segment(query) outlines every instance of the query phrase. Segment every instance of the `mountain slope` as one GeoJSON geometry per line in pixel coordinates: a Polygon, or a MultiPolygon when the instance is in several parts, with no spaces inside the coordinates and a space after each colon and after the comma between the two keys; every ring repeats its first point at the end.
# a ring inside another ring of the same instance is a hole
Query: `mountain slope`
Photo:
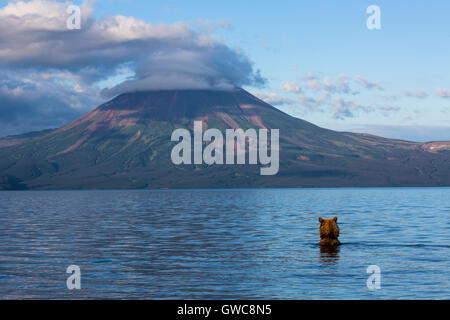
{"type": "Polygon", "coordinates": [[[46,130],[29,132],[24,134],[8,136],[0,138],[0,148],[12,146],[17,145],[24,143],[33,138],[37,137],[42,136],[49,133],[55,129],[44,129],[46,130]]]}
{"type": "Polygon", "coordinates": [[[313,187],[346,186],[434,186],[450,185],[450,161],[449,142],[425,144],[383,138],[370,135],[338,132],[321,128],[300,119],[289,116],[241,89],[229,91],[193,90],[135,92],[123,94],[104,104],[66,126],[0,149],[0,189],[57,189],[136,188],[245,187],[313,187]],[[170,152],[175,143],[170,141],[172,131],[179,127],[193,129],[193,120],[202,120],[207,128],[219,128],[223,133],[226,128],[258,128],[280,129],[280,172],[275,176],[260,176],[258,165],[173,165],[170,158],[170,152]]]}

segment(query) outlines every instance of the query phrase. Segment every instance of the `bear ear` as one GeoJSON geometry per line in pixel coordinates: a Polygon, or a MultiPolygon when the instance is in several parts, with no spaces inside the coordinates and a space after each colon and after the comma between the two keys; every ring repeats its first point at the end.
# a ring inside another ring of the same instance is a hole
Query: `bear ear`
{"type": "Polygon", "coordinates": [[[336,222],[337,222],[338,217],[336,216],[332,219],[336,222]]]}
{"type": "Polygon", "coordinates": [[[320,217],[319,216],[318,220],[321,224],[324,220],[320,217]]]}

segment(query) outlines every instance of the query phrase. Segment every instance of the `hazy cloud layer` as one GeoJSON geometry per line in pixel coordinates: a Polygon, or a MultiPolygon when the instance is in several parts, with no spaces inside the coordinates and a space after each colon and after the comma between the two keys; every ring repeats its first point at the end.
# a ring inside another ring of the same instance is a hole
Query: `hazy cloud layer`
{"type": "MultiPolygon", "coordinates": [[[[365,78],[360,75],[352,76],[344,74],[340,74],[334,77],[327,76],[321,73],[314,72],[310,72],[300,76],[300,81],[286,81],[281,83],[281,90],[286,93],[289,97],[296,96],[297,103],[290,103],[306,112],[319,112],[329,114],[334,120],[343,120],[356,117],[360,115],[377,112],[382,115],[388,117],[393,113],[402,110],[401,106],[396,103],[402,97],[418,99],[426,99],[430,97],[429,93],[421,89],[405,90],[398,92],[387,92],[383,85],[377,82],[365,78]],[[377,96],[370,99],[370,93],[377,93],[377,96]],[[371,101],[368,103],[363,103],[359,100],[371,101]]],[[[450,90],[441,88],[436,90],[436,95],[445,99],[450,99],[450,90]]],[[[402,120],[407,121],[412,118],[406,115],[402,120]]]]}
{"type": "Polygon", "coordinates": [[[414,125],[362,125],[348,128],[349,131],[364,133],[370,132],[372,134],[388,138],[402,139],[404,140],[421,142],[438,141],[448,141],[450,126],[436,126],[414,125]]]}
{"type": "Polygon", "coordinates": [[[367,113],[379,111],[386,115],[391,112],[399,111],[401,107],[394,105],[386,105],[374,103],[367,105],[361,104],[355,97],[364,91],[385,91],[384,87],[380,84],[362,77],[361,75],[352,76],[341,74],[334,77],[326,76],[320,73],[313,73],[311,72],[301,76],[301,81],[297,82],[293,81],[286,81],[281,84],[281,90],[289,94],[297,94],[297,106],[309,112],[317,112],[330,113],[333,119],[342,120],[355,117],[361,113],[367,113]]]}
{"type": "Polygon", "coordinates": [[[332,94],[350,94],[355,95],[359,94],[361,89],[370,90],[374,89],[379,90],[384,90],[380,84],[366,79],[359,75],[353,77],[344,74],[340,74],[334,77],[324,76],[317,73],[308,73],[302,76],[302,81],[298,82],[290,81],[282,82],[281,89],[286,92],[297,92],[297,93],[309,90],[315,92],[326,92],[332,94]]]}
{"type": "Polygon", "coordinates": [[[13,134],[35,129],[58,126],[73,119],[106,98],[128,91],[161,89],[228,88],[247,85],[262,86],[266,81],[245,54],[215,39],[213,30],[222,25],[181,22],[155,25],[135,18],[118,15],[96,21],[92,7],[85,3],[81,5],[81,30],[69,30],[66,25],[69,15],[66,9],[73,3],[35,0],[27,2],[13,2],[0,9],[0,126],[0,135],[13,134]],[[132,77],[120,84],[100,92],[99,83],[114,83],[106,80],[111,77],[118,76],[124,68],[131,71],[132,77]]]}

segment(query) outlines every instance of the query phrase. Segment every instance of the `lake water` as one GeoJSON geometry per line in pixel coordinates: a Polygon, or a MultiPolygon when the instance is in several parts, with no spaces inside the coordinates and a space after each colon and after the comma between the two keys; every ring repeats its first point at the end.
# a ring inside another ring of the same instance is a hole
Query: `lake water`
{"type": "Polygon", "coordinates": [[[189,299],[387,299],[395,298],[416,299],[450,299],[450,188],[348,188],[342,189],[254,189],[122,191],[52,191],[0,192],[0,299],[26,298],[63,299],[94,298],[189,299]],[[330,217],[339,216],[342,245],[337,250],[325,252],[318,247],[318,217],[330,217]],[[381,271],[381,290],[370,291],[366,285],[368,265],[378,265],[381,271]],[[68,290],[66,267],[77,264],[81,270],[81,290],[68,290]]]}

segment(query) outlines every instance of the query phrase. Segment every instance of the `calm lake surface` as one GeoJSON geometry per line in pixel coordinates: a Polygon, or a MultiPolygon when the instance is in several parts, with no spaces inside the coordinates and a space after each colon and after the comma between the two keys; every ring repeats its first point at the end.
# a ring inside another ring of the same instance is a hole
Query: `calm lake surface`
{"type": "Polygon", "coordinates": [[[174,299],[393,299],[450,299],[450,188],[350,188],[346,189],[254,189],[119,191],[52,191],[0,192],[0,299],[29,298],[60,299],[101,298],[174,299]],[[329,218],[339,216],[342,245],[336,251],[323,252],[318,246],[318,216],[329,218]],[[366,285],[368,265],[378,265],[381,270],[381,290],[370,291],[366,285]],[[68,290],[66,267],[77,264],[81,270],[81,290],[68,290]]]}

